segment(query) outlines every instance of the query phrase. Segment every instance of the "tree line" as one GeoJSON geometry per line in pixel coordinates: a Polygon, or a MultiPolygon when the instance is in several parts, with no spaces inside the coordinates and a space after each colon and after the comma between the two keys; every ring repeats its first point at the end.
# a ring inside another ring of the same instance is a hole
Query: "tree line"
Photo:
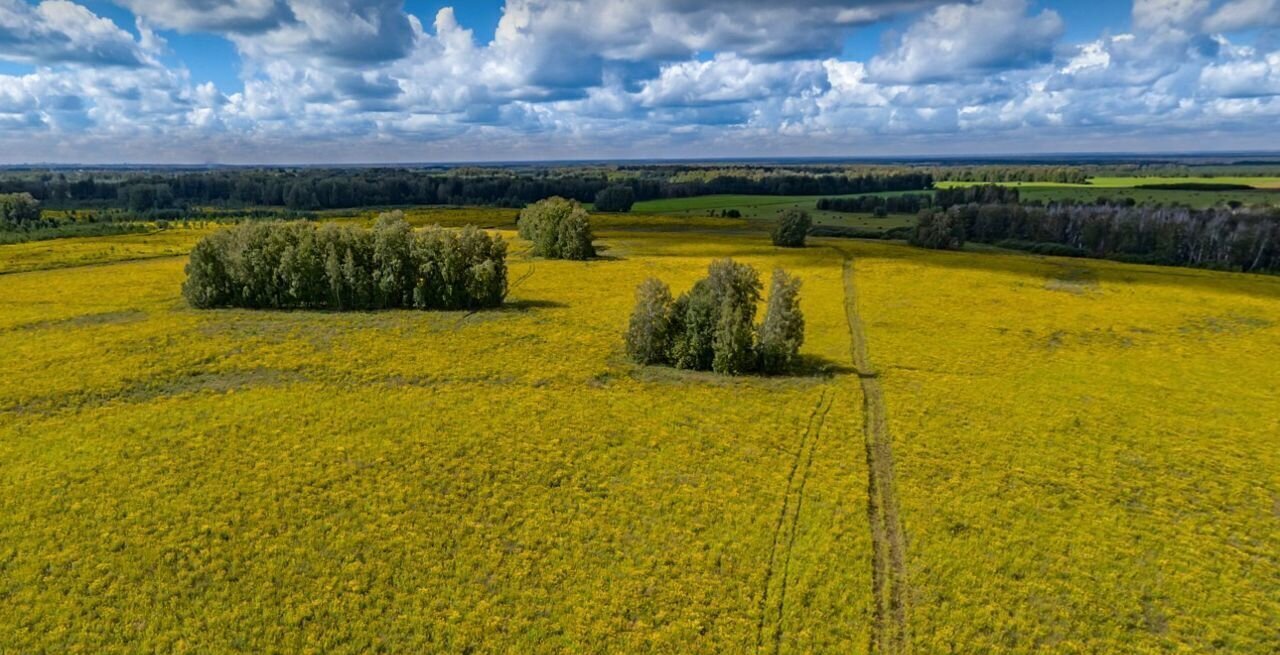
{"type": "Polygon", "coordinates": [[[818,200],[816,208],[821,211],[828,211],[852,213],[868,213],[877,215],[898,214],[906,213],[913,214],[934,205],[934,197],[930,194],[903,194],[905,195],[885,196],[871,195],[841,198],[823,198],[818,200]]]}
{"type": "Polygon", "coordinates": [[[930,189],[934,179],[925,172],[889,172],[826,174],[786,171],[764,173],[711,168],[696,177],[659,168],[624,172],[594,168],[534,169],[522,171],[499,169],[459,169],[450,171],[401,169],[262,169],[160,172],[0,173],[0,193],[26,193],[54,208],[116,208],[138,213],[198,207],[283,207],[294,210],[340,209],[367,206],[424,205],[474,205],[520,207],[555,195],[585,203],[600,199],[618,211],[626,211],[634,201],[716,194],[796,195],[830,195],[930,189]]]}
{"type": "Polygon", "coordinates": [[[473,226],[451,231],[435,225],[415,232],[398,212],[381,215],[372,229],[332,224],[248,222],[210,234],[197,243],[187,264],[183,295],[196,308],[233,307],[281,309],[290,308],[356,310],[400,308],[457,310],[500,306],[507,292],[506,244],[500,236],[493,236],[473,226]]]}
{"type": "Polygon", "coordinates": [[[1116,259],[1145,263],[1199,267],[1252,272],[1280,272],[1280,213],[1275,210],[1250,210],[1223,208],[1196,210],[1180,207],[1171,208],[1112,205],[1058,205],[1039,207],[1010,204],[971,204],[922,211],[912,243],[931,248],[959,248],[967,240],[1056,254],[1116,259]]]}

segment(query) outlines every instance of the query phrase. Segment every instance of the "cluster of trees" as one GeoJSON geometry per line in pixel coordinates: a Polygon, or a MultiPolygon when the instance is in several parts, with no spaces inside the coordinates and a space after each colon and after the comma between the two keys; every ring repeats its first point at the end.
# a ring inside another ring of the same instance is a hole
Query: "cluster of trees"
{"type": "Polygon", "coordinates": [[[771,235],[774,246],[799,248],[804,247],[806,238],[812,226],[811,216],[803,210],[795,208],[790,208],[780,212],[777,219],[771,235]]]}
{"type": "Polygon", "coordinates": [[[755,372],[784,373],[796,363],[804,338],[804,318],[799,306],[800,281],[781,270],[774,271],[765,317],[760,325],[755,324],[758,304],[763,296],[759,273],[752,267],[725,259],[712,262],[706,278],[697,282],[690,291],[674,300],[668,285],[650,277],[637,290],[635,307],[625,337],[627,353],[636,363],[667,365],[682,369],[707,370],[733,375],[755,372]]]}
{"type": "Polygon", "coordinates": [[[981,166],[943,166],[929,168],[930,173],[937,181],[954,181],[995,183],[1018,182],[1039,182],[1088,184],[1091,171],[1079,166],[1063,165],[983,165],[981,166]]]}
{"type": "Polygon", "coordinates": [[[636,199],[634,190],[630,186],[614,185],[604,189],[597,194],[594,201],[594,210],[602,212],[613,212],[622,213],[629,212],[634,204],[636,199]]]}
{"type": "Polygon", "coordinates": [[[554,195],[589,203],[607,191],[606,201],[625,205],[625,188],[630,190],[633,201],[714,194],[827,195],[925,189],[932,188],[933,178],[925,172],[890,169],[818,174],[808,171],[703,167],[691,172],[656,166],[622,170],[606,167],[451,169],[230,169],[156,172],[101,171],[81,172],[18,171],[0,174],[0,193],[25,192],[55,208],[120,208],[139,213],[182,208],[272,206],[300,210],[313,210],[396,205],[481,205],[519,207],[554,195]]]}
{"type": "Polygon", "coordinates": [[[552,259],[586,260],[596,256],[588,214],[578,202],[558,197],[553,197],[533,204],[522,210],[517,219],[518,232],[521,238],[532,242],[532,254],[552,259]]]}
{"type": "Polygon", "coordinates": [[[1042,244],[1055,244],[1054,253],[1152,263],[1256,272],[1280,272],[1280,213],[1275,210],[1235,210],[1224,208],[1197,210],[1186,208],[1132,207],[1113,205],[1092,205],[1036,207],[1017,205],[972,205],[923,211],[912,242],[928,247],[956,248],[967,240],[1026,248],[1042,244]]]}
{"type": "Polygon", "coordinates": [[[916,171],[832,174],[817,175],[808,173],[780,172],[765,174],[746,172],[728,172],[711,169],[696,175],[686,173],[661,186],[662,198],[723,194],[746,195],[841,195],[932,189],[934,180],[930,174],[916,171]]]}
{"type": "Polygon", "coordinates": [[[822,198],[817,201],[817,210],[852,213],[870,213],[880,216],[903,213],[915,214],[934,205],[934,197],[929,194],[906,194],[894,196],[882,196],[872,195],[843,198],[822,198]]]}
{"type": "Polygon", "coordinates": [[[39,202],[28,193],[0,194],[0,229],[12,230],[17,229],[25,229],[40,226],[41,220],[41,214],[39,202]]]}
{"type": "Polygon", "coordinates": [[[947,208],[958,205],[977,204],[1017,204],[1021,201],[1018,188],[998,185],[979,185],[937,190],[934,195],[934,206],[941,208],[947,208]]]}
{"type": "Polygon", "coordinates": [[[958,250],[962,248],[966,239],[966,235],[963,223],[956,211],[937,209],[930,209],[922,211],[918,216],[917,224],[909,239],[909,243],[916,246],[935,249],[958,250]]]}
{"type": "Polygon", "coordinates": [[[507,293],[506,242],[472,226],[456,232],[435,225],[416,233],[398,212],[381,216],[373,229],[326,224],[321,227],[306,223],[250,222],[216,232],[199,241],[190,255],[183,295],[193,307],[300,308],[324,308],[340,310],[368,310],[390,308],[442,309],[473,309],[499,306],[507,293]]]}

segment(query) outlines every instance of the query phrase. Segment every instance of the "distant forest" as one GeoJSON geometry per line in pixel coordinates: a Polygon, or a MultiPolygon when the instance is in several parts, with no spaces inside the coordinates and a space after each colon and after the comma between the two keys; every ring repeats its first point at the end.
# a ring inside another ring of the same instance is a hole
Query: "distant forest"
{"type": "Polygon", "coordinates": [[[0,174],[0,194],[28,193],[48,209],[118,209],[140,214],[199,207],[282,207],[293,210],[340,209],[373,206],[425,205],[473,205],[521,207],[553,195],[590,203],[606,188],[630,187],[636,200],[690,197],[710,194],[835,195],[932,189],[933,175],[917,170],[875,168],[842,172],[816,172],[794,169],[698,169],[689,171],[669,166],[637,169],[568,168],[515,171],[496,169],[458,169],[445,172],[374,168],[369,169],[225,170],[182,172],[93,172],[17,171],[0,174]]]}

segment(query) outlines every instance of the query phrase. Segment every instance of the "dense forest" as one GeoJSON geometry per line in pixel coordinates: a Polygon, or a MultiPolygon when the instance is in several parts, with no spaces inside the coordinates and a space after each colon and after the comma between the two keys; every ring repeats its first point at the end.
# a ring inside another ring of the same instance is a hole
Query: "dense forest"
{"type": "Polygon", "coordinates": [[[1222,208],[1195,210],[1184,208],[1134,207],[1119,205],[1059,205],[1040,207],[1011,204],[970,204],[921,212],[914,242],[927,247],[956,248],[968,240],[1040,252],[1044,254],[1108,258],[1145,263],[1200,267],[1251,272],[1280,272],[1280,215],[1273,210],[1263,211],[1222,208]]]}
{"type": "Polygon", "coordinates": [[[589,203],[608,188],[614,195],[629,189],[634,200],[686,197],[714,194],[831,195],[930,189],[934,179],[926,172],[871,169],[865,172],[818,173],[801,170],[774,170],[704,169],[694,175],[661,167],[628,171],[600,168],[534,169],[523,171],[499,169],[414,170],[404,169],[232,169],[162,172],[10,172],[0,176],[0,194],[27,193],[50,209],[120,209],[136,214],[200,207],[281,207],[296,211],[376,206],[423,205],[475,205],[519,207],[546,198],[557,196],[589,203]]]}
{"type": "Polygon", "coordinates": [[[851,213],[870,213],[879,215],[907,213],[912,214],[934,206],[934,196],[929,194],[906,194],[894,196],[883,196],[869,195],[857,197],[835,198],[822,198],[817,201],[816,208],[820,211],[827,211],[851,213]]]}

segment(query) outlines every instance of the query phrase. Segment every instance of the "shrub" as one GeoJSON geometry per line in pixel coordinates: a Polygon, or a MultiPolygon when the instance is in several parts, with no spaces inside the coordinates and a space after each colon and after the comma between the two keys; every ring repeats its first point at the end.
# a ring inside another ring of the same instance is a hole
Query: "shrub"
{"type": "Polygon", "coordinates": [[[638,287],[636,293],[636,303],[625,338],[627,353],[635,361],[642,364],[651,364],[663,362],[670,348],[671,326],[671,318],[673,299],[668,286],[655,278],[649,278],[638,287]]]}
{"type": "Polygon", "coordinates": [[[41,215],[38,201],[29,193],[17,193],[15,194],[0,194],[0,228],[20,228],[36,224],[40,221],[41,215]]]}
{"type": "Polygon", "coordinates": [[[623,185],[613,185],[602,190],[595,195],[594,205],[595,211],[606,212],[629,212],[634,204],[635,196],[633,189],[629,186],[623,185]]]}
{"type": "Polygon", "coordinates": [[[793,208],[782,211],[779,215],[772,234],[773,245],[783,247],[804,247],[805,239],[812,224],[809,214],[802,210],[793,208]]]}
{"type": "Polygon", "coordinates": [[[232,306],[254,308],[325,308],[347,310],[398,308],[437,309],[469,309],[498,306],[506,296],[506,243],[472,226],[456,231],[434,226],[415,233],[398,213],[381,216],[372,230],[331,224],[320,227],[306,223],[246,223],[213,233],[197,243],[190,256],[183,292],[190,305],[200,308],[232,306]]]}
{"type": "Polygon", "coordinates": [[[554,259],[584,260],[596,256],[592,242],[593,238],[587,213],[578,202],[554,196],[530,205],[521,211],[518,220],[519,235],[533,244],[533,254],[554,259]]]}
{"type": "Polygon", "coordinates": [[[760,368],[765,373],[778,373],[789,369],[798,358],[799,350],[803,344],[805,323],[799,304],[800,280],[779,269],[774,272],[765,316],[759,330],[758,345],[760,368]]]}
{"type": "Polygon", "coordinates": [[[757,327],[754,322],[761,295],[761,285],[758,273],[752,267],[724,259],[712,263],[705,278],[695,283],[691,290],[673,301],[666,285],[654,279],[646,280],[637,291],[637,301],[625,339],[629,356],[639,364],[664,364],[683,369],[706,370],[732,375],[756,371],[777,372],[784,370],[794,361],[803,342],[804,323],[798,307],[799,281],[780,271],[775,274],[765,323],[757,327]]]}
{"type": "Polygon", "coordinates": [[[963,247],[965,240],[964,223],[956,211],[932,209],[922,211],[918,217],[917,225],[910,239],[910,244],[922,247],[936,249],[958,250],[963,247]]]}

